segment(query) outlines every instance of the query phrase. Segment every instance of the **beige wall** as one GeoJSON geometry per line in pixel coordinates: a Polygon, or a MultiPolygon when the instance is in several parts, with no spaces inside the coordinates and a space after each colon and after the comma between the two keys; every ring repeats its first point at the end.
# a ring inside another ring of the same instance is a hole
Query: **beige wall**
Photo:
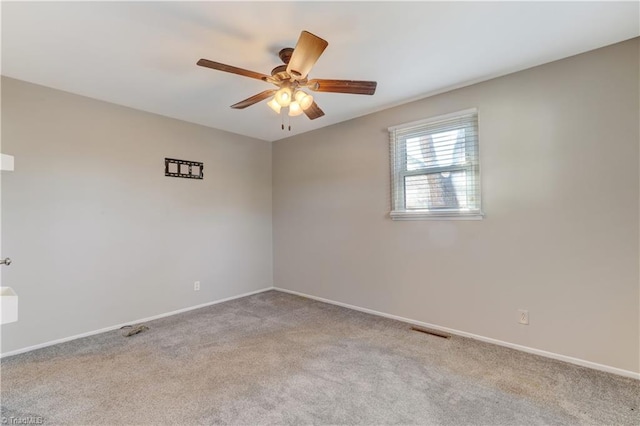
{"type": "Polygon", "coordinates": [[[639,168],[638,39],[408,104],[272,144],[267,143],[2,77],[2,152],[16,156],[16,171],[2,175],[2,250],[15,264],[2,270],[2,285],[14,287],[20,296],[20,321],[2,326],[2,353],[267,287],[272,285],[367,308],[640,373],[639,250],[639,168]],[[478,106],[485,220],[393,222],[388,218],[390,194],[387,126],[478,106]],[[202,182],[163,176],[164,156],[205,162],[205,178],[202,182]],[[525,327],[516,323],[516,309],[529,308],[532,323],[525,327]],[[273,264],[272,259],[271,159],[273,163],[273,264]],[[193,292],[194,280],[202,281],[202,291],[193,292]]]}
{"type": "Polygon", "coordinates": [[[639,164],[638,39],[616,45],[429,98],[273,143],[274,219],[274,285],[312,295],[554,353],[639,373],[639,164]],[[480,145],[485,220],[479,221],[430,221],[394,222],[389,219],[390,189],[387,127],[473,107],[479,107],[480,145]],[[516,323],[518,307],[530,310],[530,326],[516,323]]]}
{"type": "Polygon", "coordinates": [[[272,286],[271,149],[270,143],[130,109],[2,77],[2,152],[16,156],[16,171],[2,175],[2,250],[15,261],[11,266],[2,268],[2,285],[14,287],[19,296],[19,322],[2,326],[2,353],[272,286]],[[204,162],[204,181],[164,177],[164,157],[204,162]],[[201,291],[193,292],[193,282],[201,280],[201,291]]]}

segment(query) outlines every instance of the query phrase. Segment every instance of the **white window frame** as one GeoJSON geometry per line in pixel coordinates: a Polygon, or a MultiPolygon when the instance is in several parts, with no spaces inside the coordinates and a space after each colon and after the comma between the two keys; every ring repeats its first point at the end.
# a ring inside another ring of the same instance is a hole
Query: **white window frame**
{"type": "Polygon", "coordinates": [[[388,129],[390,137],[392,194],[392,209],[390,213],[391,220],[481,220],[484,216],[481,206],[481,191],[479,153],[479,141],[477,123],[478,112],[477,108],[469,109],[413,122],[390,127],[388,129]],[[411,133],[407,133],[408,129],[415,128],[417,134],[425,127],[437,126],[438,122],[446,122],[456,118],[475,117],[476,123],[476,135],[472,151],[474,155],[463,165],[431,167],[415,170],[407,170],[406,140],[411,138],[411,133]],[[468,195],[474,197],[476,207],[472,209],[459,208],[455,209],[407,209],[405,203],[405,177],[410,176],[421,176],[434,173],[465,170],[467,178],[467,187],[474,192],[468,195]],[[398,132],[402,133],[403,137],[397,136],[398,132]]]}

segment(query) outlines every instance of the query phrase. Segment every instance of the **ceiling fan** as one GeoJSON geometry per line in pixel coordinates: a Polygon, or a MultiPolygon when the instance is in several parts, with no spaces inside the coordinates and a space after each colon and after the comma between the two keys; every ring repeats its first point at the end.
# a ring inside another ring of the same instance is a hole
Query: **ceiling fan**
{"type": "Polygon", "coordinates": [[[371,95],[375,93],[377,82],[372,81],[314,79],[307,78],[309,72],[320,56],[328,45],[327,41],[307,31],[302,31],[295,48],[284,48],[279,53],[279,57],[285,64],[274,68],[269,75],[256,72],[204,59],[198,60],[197,65],[213,69],[261,80],[275,85],[277,89],[266,90],[230,106],[236,109],[243,109],[273,96],[272,100],[267,103],[278,115],[282,108],[289,108],[288,116],[296,116],[304,113],[311,121],[325,114],[316,103],[311,95],[300,89],[304,88],[317,92],[328,92],[354,94],[371,95]]]}

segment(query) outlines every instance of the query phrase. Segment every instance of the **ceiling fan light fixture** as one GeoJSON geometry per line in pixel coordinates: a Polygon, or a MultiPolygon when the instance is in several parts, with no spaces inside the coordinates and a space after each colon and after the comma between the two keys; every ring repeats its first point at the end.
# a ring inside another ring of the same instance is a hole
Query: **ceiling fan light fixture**
{"type": "Polygon", "coordinates": [[[295,99],[299,104],[302,109],[305,110],[309,108],[312,105],[313,101],[313,96],[310,95],[302,91],[296,91],[295,96],[294,94],[295,99]]]}
{"type": "Polygon", "coordinates": [[[292,116],[297,116],[303,114],[303,110],[298,102],[295,101],[290,103],[289,107],[289,111],[288,115],[294,117],[292,116]]]}
{"type": "Polygon", "coordinates": [[[277,91],[275,95],[275,99],[278,104],[282,107],[286,107],[289,106],[292,100],[292,93],[290,88],[288,87],[283,87],[277,91]]]}
{"type": "MultiPolygon", "coordinates": [[[[328,45],[327,41],[307,31],[302,31],[294,48],[287,47],[281,50],[278,55],[284,64],[274,68],[269,75],[202,58],[195,63],[199,66],[254,79],[272,84],[276,87],[263,91],[230,106],[235,109],[244,109],[268,99],[268,106],[279,115],[282,108],[290,107],[287,112],[291,116],[296,116],[304,113],[308,119],[315,120],[325,115],[324,111],[318,106],[313,96],[299,89],[309,90],[315,92],[326,92],[365,95],[374,95],[378,83],[374,81],[344,80],[340,79],[308,79],[309,72],[328,45]]],[[[281,126],[284,130],[284,121],[281,126]]]]}
{"type": "Polygon", "coordinates": [[[280,114],[281,108],[280,103],[279,105],[275,98],[274,98],[266,104],[274,111],[278,114],[280,114]]]}

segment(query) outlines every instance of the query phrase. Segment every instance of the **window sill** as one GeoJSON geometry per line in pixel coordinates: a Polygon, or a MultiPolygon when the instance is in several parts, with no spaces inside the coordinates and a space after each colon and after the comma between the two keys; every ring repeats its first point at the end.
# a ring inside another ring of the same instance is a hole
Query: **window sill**
{"type": "Polygon", "coordinates": [[[484,213],[480,212],[467,213],[453,212],[444,212],[422,211],[416,210],[418,211],[391,211],[390,216],[392,220],[482,220],[484,217],[484,213]]]}

